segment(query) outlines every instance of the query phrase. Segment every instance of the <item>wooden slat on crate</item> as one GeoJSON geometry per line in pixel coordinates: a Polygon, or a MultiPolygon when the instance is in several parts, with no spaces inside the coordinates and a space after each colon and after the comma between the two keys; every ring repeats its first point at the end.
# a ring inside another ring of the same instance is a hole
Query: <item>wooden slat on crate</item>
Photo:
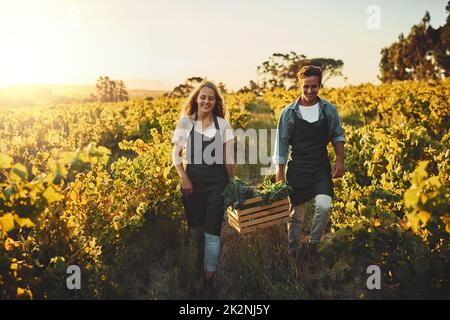
{"type": "Polygon", "coordinates": [[[289,204],[285,204],[271,209],[269,210],[265,210],[259,211],[255,213],[243,216],[242,217],[240,213],[238,219],[239,222],[243,222],[247,221],[251,219],[255,219],[280,212],[289,210],[289,204]]]}
{"type": "Polygon", "coordinates": [[[251,198],[244,201],[243,204],[244,205],[252,204],[255,203],[259,202],[263,200],[263,197],[262,196],[258,196],[258,197],[251,198]]]}
{"type": "Polygon", "coordinates": [[[229,218],[228,217],[228,221],[231,226],[239,232],[241,232],[241,228],[239,228],[235,221],[233,219],[229,218]]]}
{"type": "Polygon", "coordinates": [[[285,218],[282,218],[264,223],[248,227],[237,230],[242,234],[243,234],[256,231],[259,230],[264,229],[271,226],[276,225],[283,222],[287,221],[291,218],[287,217],[283,217],[285,218]]]}
{"type": "Polygon", "coordinates": [[[227,213],[233,217],[236,221],[238,221],[238,217],[237,212],[232,209],[230,207],[227,209],[227,213]]]}
{"type": "Polygon", "coordinates": [[[284,204],[289,203],[288,199],[284,199],[272,203],[272,204],[260,206],[257,206],[239,211],[239,215],[244,215],[255,212],[264,210],[265,209],[280,205],[284,204]]]}
{"type": "Polygon", "coordinates": [[[249,221],[244,222],[240,222],[239,225],[241,228],[254,225],[268,221],[275,220],[278,218],[281,218],[286,217],[286,213],[287,212],[283,211],[276,214],[270,215],[249,221]]]}
{"type": "Polygon", "coordinates": [[[280,200],[268,205],[257,205],[265,200],[261,197],[254,197],[256,198],[249,199],[244,202],[244,205],[249,205],[252,207],[242,210],[235,210],[231,208],[227,209],[229,225],[242,234],[247,233],[272,226],[288,220],[290,219],[290,215],[289,208],[290,206],[288,198],[280,200]]]}
{"type": "Polygon", "coordinates": [[[238,217],[236,216],[236,212],[234,211],[229,211],[228,213],[228,217],[231,218],[238,224],[238,217]]]}

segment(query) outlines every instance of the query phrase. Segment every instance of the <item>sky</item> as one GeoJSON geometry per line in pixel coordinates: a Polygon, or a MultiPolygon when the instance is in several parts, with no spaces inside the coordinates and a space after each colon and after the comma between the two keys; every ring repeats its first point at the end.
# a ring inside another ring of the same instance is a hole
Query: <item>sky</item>
{"type": "Polygon", "coordinates": [[[237,90],[257,78],[256,68],[273,54],[294,51],[310,58],[324,57],[343,60],[346,79],[336,79],[330,84],[334,86],[367,82],[376,83],[381,49],[396,41],[400,33],[408,34],[411,27],[422,19],[427,9],[430,13],[432,26],[436,28],[445,24],[447,0],[373,0],[367,1],[327,0],[323,1],[299,0],[125,0],[0,0],[0,86],[24,83],[94,84],[99,75],[107,75],[113,79],[124,80],[129,88],[168,90],[194,76],[201,76],[217,82],[224,82],[229,89],[237,90]]]}

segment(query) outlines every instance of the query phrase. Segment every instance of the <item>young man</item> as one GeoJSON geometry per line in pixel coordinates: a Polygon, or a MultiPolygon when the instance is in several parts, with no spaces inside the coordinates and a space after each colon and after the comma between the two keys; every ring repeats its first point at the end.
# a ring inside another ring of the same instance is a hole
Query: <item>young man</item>
{"type": "Polygon", "coordinates": [[[285,181],[294,190],[289,194],[291,205],[291,219],[288,223],[288,245],[289,253],[297,255],[299,251],[298,241],[300,234],[302,220],[305,214],[306,202],[314,197],[315,207],[311,232],[308,238],[308,256],[314,257],[316,249],[328,220],[333,198],[333,183],[332,178],[341,178],[345,172],[344,161],[344,134],[338,114],[334,105],[317,96],[321,86],[322,73],[320,68],[315,66],[304,66],[298,74],[299,84],[302,89],[302,95],[295,101],[283,109],[278,123],[274,157],[274,162],[276,166],[276,181],[285,181]],[[336,155],[336,163],[331,167],[326,145],[332,141],[336,155]],[[287,161],[289,145],[291,148],[291,160],[287,161]],[[285,176],[286,162],[287,164],[287,172],[285,176]]]}

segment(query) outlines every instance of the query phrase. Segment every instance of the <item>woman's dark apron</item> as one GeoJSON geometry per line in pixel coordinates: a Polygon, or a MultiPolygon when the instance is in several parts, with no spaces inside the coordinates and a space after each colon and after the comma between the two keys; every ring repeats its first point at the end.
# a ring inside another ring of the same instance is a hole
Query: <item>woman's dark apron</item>
{"type": "Polygon", "coordinates": [[[220,234],[220,228],[224,214],[222,194],[229,180],[224,162],[223,151],[223,140],[216,116],[213,116],[216,132],[214,137],[210,138],[198,132],[192,127],[187,142],[187,163],[186,172],[193,186],[193,194],[189,195],[183,192],[183,203],[186,210],[186,217],[191,228],[205,224],[205,231],[212,234],[220,234]],[[216,151],[218,153],[216,159],[216,151]]]}
{"type": "Polygon", "coordinates": [[[295,120],[293,130],[289,140],[292,150],[292,160],[288,161],[286,178],[287,182],[293,189],[290,193],[290,198],[292,205],[298,205],[308,201],[318,194],[324,194],[334,197],[330,161],[327,150],[327,146],[329,141],[328,125],[327,116],[322,108],[323,117],[319,117],[318,121],[312,123],[300,118],[295,111],[295,120]]]}

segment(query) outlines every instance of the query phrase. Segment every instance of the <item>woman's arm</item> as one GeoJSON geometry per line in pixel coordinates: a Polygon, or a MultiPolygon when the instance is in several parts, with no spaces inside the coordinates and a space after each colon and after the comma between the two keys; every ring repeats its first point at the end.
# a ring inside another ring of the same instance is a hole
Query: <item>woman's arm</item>
{"type": "Polygon", "coordinates": [[[182,158],[183,150],[183,146],[175,144],[173,149],[172,156],[172,160],[173,164],[175,167],[180,178],[182,186],[182,190],[188,194],[192,194],[193,190],[193,187],[191,182],[187,175],[183,166],[182,158]]]}
{"type": "Polygon", "coordinates": [[[285,174],[285,170],[286,164],[277,164],[276,167],[276,182],[283,181],[281,182],[286,182],[285,174]]]}

